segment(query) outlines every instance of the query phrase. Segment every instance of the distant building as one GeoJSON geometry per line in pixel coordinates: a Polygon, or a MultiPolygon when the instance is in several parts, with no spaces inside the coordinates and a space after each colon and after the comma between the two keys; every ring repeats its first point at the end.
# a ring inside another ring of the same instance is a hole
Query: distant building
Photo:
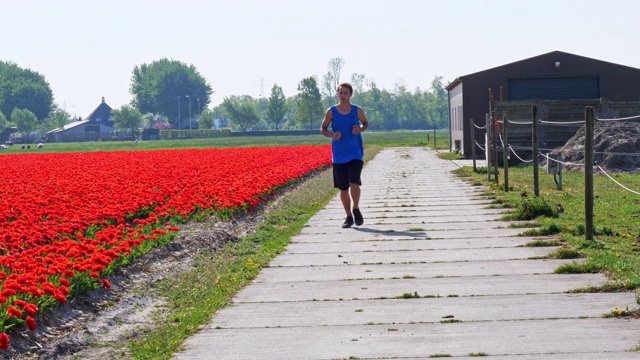
{"type": "Polygon", "coordinates": [[[227,119],[214,119],[214,129],[228,128],[229,126],[229,120],[227,119]]]}
{"type": "Polygon", "coordinates": [[[7,141],[10,141],[11,139],[11,135],[18,132],[17,127],[7,127],[1,132],[0,133],[0,143],[3,144],[7,141]]]}
{"type": "Polygon", "coordinates": [[[114,122],[111,117],[112,108],[106,102],[103,96],[102,101],[94,111],[83,120],[77,121],[67,124],[61,128],[54,129],[46,133],[47,142],[77,142],[86,141],[111,140],[114,136],[114,122]]]}
{"type": "MultiPolygon", "coordinates": [[[[489,113],[489,88],[495,101],[513,102],[590,100],[594,104],[600,104],[602,97],[612,101],[627,102],[640,100],[640,69],[558,51],[548,53],[459,77],[447,86],[449,103],[449,117],[451,150],[460,151],[466,158],[470,156],[473,143],[470,133],[470,118],[479,128],[485,125],[485,115],[489,113]]],[[[484,143],[484,131],[476,131],[474,140],[479,143],[484,143]]],[[[560,119],[563,114],[553,114],[560,119]]]]}

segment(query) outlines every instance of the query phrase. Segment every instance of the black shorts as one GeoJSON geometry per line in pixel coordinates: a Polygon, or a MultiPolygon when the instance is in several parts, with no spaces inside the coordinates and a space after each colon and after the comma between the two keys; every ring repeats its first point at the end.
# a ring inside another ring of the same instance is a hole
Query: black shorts
{"type": "Polygon", "coordinates": [[[363,161],[359,160],[353,160],[347,163],[333,164],[333,171],[334,187],[343,190],[349,190],[349,183],[355,183],[361,186],[361,173],[363,166],[363,161]]]}

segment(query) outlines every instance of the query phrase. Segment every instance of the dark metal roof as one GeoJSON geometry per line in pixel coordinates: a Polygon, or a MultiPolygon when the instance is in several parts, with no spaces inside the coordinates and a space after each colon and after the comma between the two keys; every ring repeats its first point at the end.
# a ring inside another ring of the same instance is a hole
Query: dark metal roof
{"type": "Polygon", "coordinates": [[[551,52],[532,57],[499,66],[492,68],[469,74],[459,77],[464,78],[487,72],[506,67],[512,66],[518,64],[527,62],[554,55],[559,55],[571,57],[586,61],[597,62],[608,65],[613,66],[636,70],[640,72],[640,69],[632,67],[609,62],[605,61],[582,56],[564,52],[560,51],[551,52]]]}
{"type": "Polygon", "coordinates": [[[105,121],[105,122],[109,120],[112,109],[109,105],[106,104],[104,97],[103,97],[100,105],[88,116],[84,119],[87,120],[96,121],[97,119],[101,119],[101,121],[105,121]]]}

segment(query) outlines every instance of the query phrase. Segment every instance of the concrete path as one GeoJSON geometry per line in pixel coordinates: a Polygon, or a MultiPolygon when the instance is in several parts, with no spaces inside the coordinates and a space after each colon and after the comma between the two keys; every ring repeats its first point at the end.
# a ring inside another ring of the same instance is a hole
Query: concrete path
{"type": "Polygon", "coordinates": [[[347,229],[340,228],[344,215],[338,196],[311,219],[300,235],[294,237],[286,252],[275,259],[252,284],[237,295],[232,306],[220,311],[207,326],[186,342],[184,351],[176,354],[175,359],[422,359],[447,355],[459,359],[470,359],[482,354],[498,359],[546,359],[557,360],[580,359],[640,359],[640,352],[629,352],[640,344],[640,321],[600,317],[614,308],[637,308],[633,293],[569,294],[568,290],[606,283],[607,278],[597,274],[555,275],[552,270],[569,261],[538,259],[555,248],[521,247],[533,238],[513,236],[521,231],[498,219],[504,215],[504,210],[488,208],[489,203],[479,196],[482,189],[473,187],[449,173],[458,166],[453,162],[438,159],[433,151],[423,148],[386,149],[367,164],[363,172],[363,192],[361,206],[365,221],[364,226],[347,229]]]}

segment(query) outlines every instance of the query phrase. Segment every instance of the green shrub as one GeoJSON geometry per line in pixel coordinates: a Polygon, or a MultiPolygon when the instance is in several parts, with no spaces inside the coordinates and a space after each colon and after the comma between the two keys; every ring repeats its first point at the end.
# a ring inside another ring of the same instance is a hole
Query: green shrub
{"type": "Polygon", "coordinates": [[[562,227],[554,223],[550,223],[539,228],[529,229],[530,230],[526,230],[520,235],[527,236],[545,236],[558,234],[562,231],[562,227]]]}
{"type": "Polygon", "coordinates": [[[515,220],[531,220],[541,216],[557,218],[559,214],[557,209],[549,204],[542,196],[535,196],[533,197],[523,197],[521,201],[517,206],[516,210],[511,217],[515,220]]]}
{"type": "Polygon", "coordinates": [[[553,252],[550,256],[550,258],[559,259],[573,259],[580,258],[581,256],[579,252],[577,250],[571,249],[567,247],[562,247],[553,252]]]}

